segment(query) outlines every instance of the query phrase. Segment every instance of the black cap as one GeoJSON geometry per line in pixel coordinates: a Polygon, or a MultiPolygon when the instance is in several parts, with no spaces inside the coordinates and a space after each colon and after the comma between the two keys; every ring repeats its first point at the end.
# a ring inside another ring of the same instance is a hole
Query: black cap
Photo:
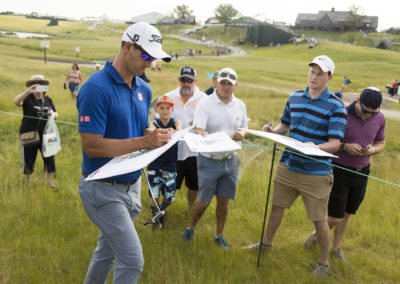
{"type": "Polygon", "coordinates": [[[194,80],[196,77],[196,72],[194,68],[190,66],[185,66],[181,68],[179,78],[180,79],[184,77],[186,77],[194,80]]]}
{"type": "Polygon", "coordinates": [[[360,95],[360,101],[364,106],[369,108],[371,109],[375,109],[379,108],[382,102],[382,95],[381,91],[377,88],[373,87],[370,87],[363,90],[360,95]]]}

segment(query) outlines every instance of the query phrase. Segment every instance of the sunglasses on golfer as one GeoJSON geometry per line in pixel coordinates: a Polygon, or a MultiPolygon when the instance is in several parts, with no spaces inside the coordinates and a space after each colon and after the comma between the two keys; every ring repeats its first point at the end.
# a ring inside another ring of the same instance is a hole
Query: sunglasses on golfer
{"type": "Polygon", "coordinates": [[[237,79],[237,77],[233,74],[227,72],[223,72],[219,74],[218,77],[223,78],[229,78],[236,81],[237,79]]]}
{"type": "Polygon", "coordinates": [[[361,109],[364,114],[369,114],[376,115],[380,112],[380,108],[379,107],[377,111],[370,111],[364,108],[363,104],[361,103],[360,102],[361,109]]]}
{"type": "Polygon", "coordinates": [[[195,81],[193,79],[184,77],[180,79],[180,82],[185,83],[192,83],[195,81]]]}
{"type": "Polygon", "coordinates": [[[136,44],[132,37],[128,34],[127,35],[131,40],[133,44],[133,45],[135,48],[140,50],[142,54],[141,56],[143,60],[148,61],[154,61],[157,59],[153,57],[146,52],[140,45],[136,44]]]}

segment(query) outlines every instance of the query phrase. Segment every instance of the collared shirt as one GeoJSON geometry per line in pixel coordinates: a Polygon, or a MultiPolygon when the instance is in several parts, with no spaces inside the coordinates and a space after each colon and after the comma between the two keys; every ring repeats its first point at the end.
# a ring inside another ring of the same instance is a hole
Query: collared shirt
{"type": "MultiPolygon", "coordinates": [[[[185,103],[180,94],[180,87],[165,94],[167,96],[174,102],[174,110],[171,116],[176,120],[180,120],[182,124],[182,129],[190,126],[189,123],[193,121],[195,110],[199,101],[208,96],[203,92],[195,85],[193,96],[189,98],[185,103]]],[[[192,156],[197,156],[197,153],[190,151],[185,141],[178,141],[178,160],[184,160],[192,156]]]]}
{"type": "MultiPolygon", "coordinates": [[[[328,142],[329,138],[336,138],[341,140],[343,138],[346,126],[345,108],[342,102],[334,95],[330,91],[328,86],[320,96],[312,99],[308,93],[309,87],[304,90],[295,92],[291,95],[288,101],[280,122],[290,125],[290,132],[289,136],[303,142],[312,142],[317,145],[328,142]]],[[[331,171],[331,166],[308,158],[297,155],[285,150],[280,160],[286,163],[287,167],[292,170],[308,174],[319,175],[328,175],[331,171]]],[[[317,159],[329,163],[332,159],[322,158],[317,159]]]]}
{"type": "MultiPolygon", "coordinates": [[[[248,128],[248,122],[246,108],[245,104],[239,99],[232,94],[232,100],[227,104],[226,104],[220,100],[215,90],[213,94],[200,101],[196,109],[194,119],[194,124],[198,127],[203,129],[210,134],[221,131],[225,132],[230,138],[240,128],[248,128]]],[[[222,152],[220,153],[207,153],[213,156],[229,156],[236,152],[222,152]]]]}
{"type": "MultiPolygon", "coordinates": [[[[380,112],[367,118],[366,120],[362,120],[356,113],[355,108],[355,101],[352,104],[346,107],[347,112],[346,116],[347,120],[347,124],[343,141],[345,143],[357,143],[363,147],[365,147],[370,144],[374,144],[374,142],[381,142],[385,140],[385,116],[380,112]]],[[[337,163],[348,167],[361,168],[368,166],[370,162],[370,156],[353,156],[344,151],[338,151],[335,155],[340,157],[332,160],[337,163]]]]}
{"type": "MultiPolygon", "coordinates": [[[[98,134],[106,138],[119,139],[126,139],[144,136],[144,129],[148,127],[148,113],[151,101],[152,93],[150,86],[137,76],[134,77],[132,83],[132,89],[123,80],[118,72],[111,63],[108,62],[103,69],[91,75],[82,87],[77,98],[77,106],[79,114],[79,132],[98,134]]],[[[83,157],[82,168],[86,173],[91,173],[99,168],[112,159],[108,158],[88,158],[83,149],[82,150],[83,157]]],[[[121,175],[114,178],[123,182],[131,181],[140,176],[141,170],[135,172],[121,175]]]]}

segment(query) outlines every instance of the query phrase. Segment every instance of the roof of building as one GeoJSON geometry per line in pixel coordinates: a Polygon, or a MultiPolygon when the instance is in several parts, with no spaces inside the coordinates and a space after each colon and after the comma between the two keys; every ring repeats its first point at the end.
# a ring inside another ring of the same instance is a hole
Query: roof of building
{"type": "MultiPolygon", "coordinates": [[[[319,11],[318,14],[304,13],[298,13],[295,23],[296,25],[301,24],[306,22],[313,23],[337,24],[344,23],[349,19],[352,15],[350,11],[339,11],[332,10],[328,11],[319,11]]],[[[378,16],[365,16],[360,19],[363,24],[369,24],[370,27],[377,28],[378,24],[378,16]]]]}

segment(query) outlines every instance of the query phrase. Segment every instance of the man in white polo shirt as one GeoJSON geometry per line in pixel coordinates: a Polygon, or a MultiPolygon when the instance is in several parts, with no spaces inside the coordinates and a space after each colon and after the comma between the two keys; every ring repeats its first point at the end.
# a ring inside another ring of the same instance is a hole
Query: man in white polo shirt
{"type": "MultiPolygon", "coordinates": [[[[228,205],[229,199],[235,200],[237,182],[238,181],[240,161],[235,151],[231,152],[221,152],[209,154],[199,153],[197,160],[199,189],[198,194],[198,201],[195,202],[191,221],[183,235],[183,241],[189,241],[193,238],[195,226],[202,216],[212,199],[215,194],[217,199],[216,216],[217,220],[216,233],[214,240],[221,247],[225,249],[229,248],[223,235],[223,231],[228,213],[228,205]]],[[[233,92],[237,86],[238,77],[235,71],[230,68],[224,68],[219,72],[216,89],[214,90],[213,94],[200,101],[197,106],[194,117],[194,124],[198,133],[204,135],[222,131],[226,132],[234,141],[242,141],[246,133],[238,128],[247,128],[247,116],[245,104],[234,96],[233,92]]]]}
{"type": "MultiPolygon", "coordinates": [[[[190,66],[185,66],[181,68],[178,79],[180,84],[179,87],[165,94],[174,104],[174,111],[171,117],[182,122],[182,130],[193,123],[194,112],[198,102],[207,95],[196,86],[196,72],[194,68],[190,66]]],[[[184,141],[180,141],[178,145],[177,174],[176,183],[177,189],[180,189],[183,181],[185,178],[185,184],[188,189],[187,197],[188,203],[188,211],[191,212],[194,203],[197,197],[198,186],[197,165],[197,153],[191,152],[184,141]]]]}

